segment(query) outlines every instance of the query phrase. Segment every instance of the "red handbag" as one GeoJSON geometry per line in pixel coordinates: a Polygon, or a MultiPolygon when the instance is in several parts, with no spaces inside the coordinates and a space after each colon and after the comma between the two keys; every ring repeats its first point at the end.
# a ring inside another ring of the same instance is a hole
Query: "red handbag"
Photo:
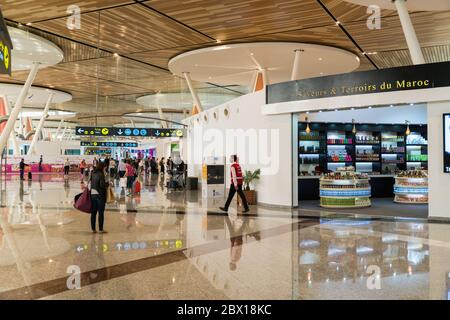
{"type": "Polygon", "coordinates": [[[87,186],[82,193],[76,195],[74,199],[74,207],[79,210],[86,213],[91,213],[92,205],[91,196],[91,192],[90,190],[87,186]]]}

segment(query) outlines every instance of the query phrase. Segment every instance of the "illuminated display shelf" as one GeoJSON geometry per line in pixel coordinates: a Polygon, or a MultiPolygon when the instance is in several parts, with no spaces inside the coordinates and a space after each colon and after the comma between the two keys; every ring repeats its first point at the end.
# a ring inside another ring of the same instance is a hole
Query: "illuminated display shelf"
{"type": "Polygon", "coordinates": [[[395,194],[394,202],[398,203],[409,204],[428,204],[428,177],[415,178],[417,177],[401,177],[395,176],[394,194],[395,194]]]}
{"type": "Polygon", "coordinates": [[[320,206],[328,208],[362,208],[371,206],[371,188],[369,182],[370,178],[356,179],[326,179],[322,177],[320,180],[320,206]]]}

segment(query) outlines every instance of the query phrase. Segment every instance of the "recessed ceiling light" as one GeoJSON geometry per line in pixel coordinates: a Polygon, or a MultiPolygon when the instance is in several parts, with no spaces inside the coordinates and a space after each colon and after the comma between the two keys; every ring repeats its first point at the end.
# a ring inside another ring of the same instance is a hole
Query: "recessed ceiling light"
{"type": "Polygon", "coordinates": [[[338,109],[335,109],[335,111],[338,111],[338,109]]]}
{"type": "Polygon", "coordinates": [[[372,109],[371,105],[370,107],[369,105],[368,109],[372,109]]]}
{"type": "Polygon", "coordinates": [[[352,106],[351,110],[355,110],[354,106],[353,108],[352,106]]]}
{"type": "Polygon", "coordinates": [[[393,106],[391,103],[390,107],[392,108],[393,106]]]}
{"type": "Polygon", "coordinates": [[[118,53],[114,53],[113,55],[114,57],[118,57],[120,55],[118,53]]]}
{"type": "Polygon", "coordinates": [[[222,42],[219,38],[218,40],[217,38],[216,43],[221,43],[222,42]]]}
{"type": "Polygon", "coordinates": [[[323,60],[322,57],[319,57],[318,60],[321,61],[323,60]]]}
{"type": "Polygon", "coordinates": [[[414,106],[414,103],[410,103],[410,106],[414,106]]]}
{"type": "Polygon", "coordinates": [[[320,72],[320,75],[323,75],[323,72],[320,72]]]}
{"type": "Polygon", "coordinates": [[[319,113],[322,113],[322,110],[319,110],[319,113]]]}
{"type": "Polygon", "coordinates": [[[255,53],[250,53],[251,56],[255,55],[253,54],[255,53]]]}
{"type": "Polygon", "coordinates": [[[33,24],[30,22],[29,22],[25,25],[30,26],[33,24]]]}
{"type": "Polygon", "coordinates": [[[336,21],[336,25],[340,25],[341,22],[340,21],[336,21]]]}

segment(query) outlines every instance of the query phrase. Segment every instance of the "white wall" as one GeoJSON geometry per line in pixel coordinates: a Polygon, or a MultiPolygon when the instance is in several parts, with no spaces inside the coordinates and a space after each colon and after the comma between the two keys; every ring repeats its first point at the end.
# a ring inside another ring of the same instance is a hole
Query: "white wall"
{"type": "MultiPolygon", "coordinates": [[[[262,169],[262,176],[258,183],[254,186],[258,193],[258,202],[278,206],[292,206],[292,144],[292,135],[291,115],[264,116],[261,111],[265,101],[265,92],[259,92],[245,95],[189,118],[184,121],[189,126],[187,132],[187,159],[189,175],[197,177],[201,180],[201,167],[204,157],[226,157],[228,162],[229,155],[238,154],[243,170],[254,170],[258,168],[262,169]],[[229,113],[227,117],[224,112],[226,108],[229,113]]],[[[226,182],[229,188],[229,169],[227,165],[226,182]]]]}
{"type": "Polygon", "coordinates": [[[449,219],[450,217],[450,174],[443,171],[443,120],[442,115],[445,113],[450,113],[450,101],[443,102],[434,102],[428,104],[428,150],[429,160],[428,164],[429,184],[429,217],[441,217],[449,219]]]}

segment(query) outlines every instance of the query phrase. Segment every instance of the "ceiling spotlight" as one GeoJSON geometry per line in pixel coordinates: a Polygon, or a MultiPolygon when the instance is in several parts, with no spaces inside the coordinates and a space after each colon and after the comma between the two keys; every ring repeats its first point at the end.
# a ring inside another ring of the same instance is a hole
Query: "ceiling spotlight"
{"type": "Polygon", "coordinates": [[[249,54],[252,56],[255,54],[253,52],[249,54]]]}
{"type": "Polygon", "coordinates": [[[318,60],[321,61],[324,59],[321,57],[319,57],[318,60]]]}
{"type": "Polygon", "coordinates": [[[222,42],[219,38],[218,40],[217,38],[216,43],[221,43],[222,42]]]}
{"type": "Polygon", "coordinates": [[[320,110],[319,109],[319,113],[322,113],[324,111],[320,110]]]}
{"type": "Polygon", "coordinates": [[[357,131],[356,130],[355,119],[352,119],[353,128],[352,129],[352,133],[355,134],[356,134],[357,131]]]}
{"type": "Polygon", "coordinates": [[[320,75],[323,75],[323,72],[320,72],[320,75]]]}
{"type": "Polygon", "coordinates": [[[414,106],[414,103],[410,103],[410,106],[414,106]]]}
{"type": "Polygon", "coordinates": [[[340,25],[342,23],[340,21],[336,21],[336,25],[340,25]]]}
{"type": "Polygon", "coordinates": [[[352,106],[351,110],[355,110],[354,106],[353,108],[352,106]]]}
{"type": "Polygon", "coordinates": [[[391,103],[390,107],[392,108],[393,106],[391,103]]]}
{"type": "Polygon", "coordinates": [[[30,26],[33,24],[30,22],[29,22],[25,25],[30,26]]]}
{"type": "Polygon", "coordinates": [[[333,110],[336,111],[338,111],[338,109],[333,110]]]}
{"type": "Polygon", "coordinates": [[[118,53],[114,53],[113,56],[115,57],[119,57],[119,54],[118,53]]]}
{"type": "Polygon", "coordinates": [[[371,105],[370,107],[369,105],[368,109],[372,109],[371,105]]]}

